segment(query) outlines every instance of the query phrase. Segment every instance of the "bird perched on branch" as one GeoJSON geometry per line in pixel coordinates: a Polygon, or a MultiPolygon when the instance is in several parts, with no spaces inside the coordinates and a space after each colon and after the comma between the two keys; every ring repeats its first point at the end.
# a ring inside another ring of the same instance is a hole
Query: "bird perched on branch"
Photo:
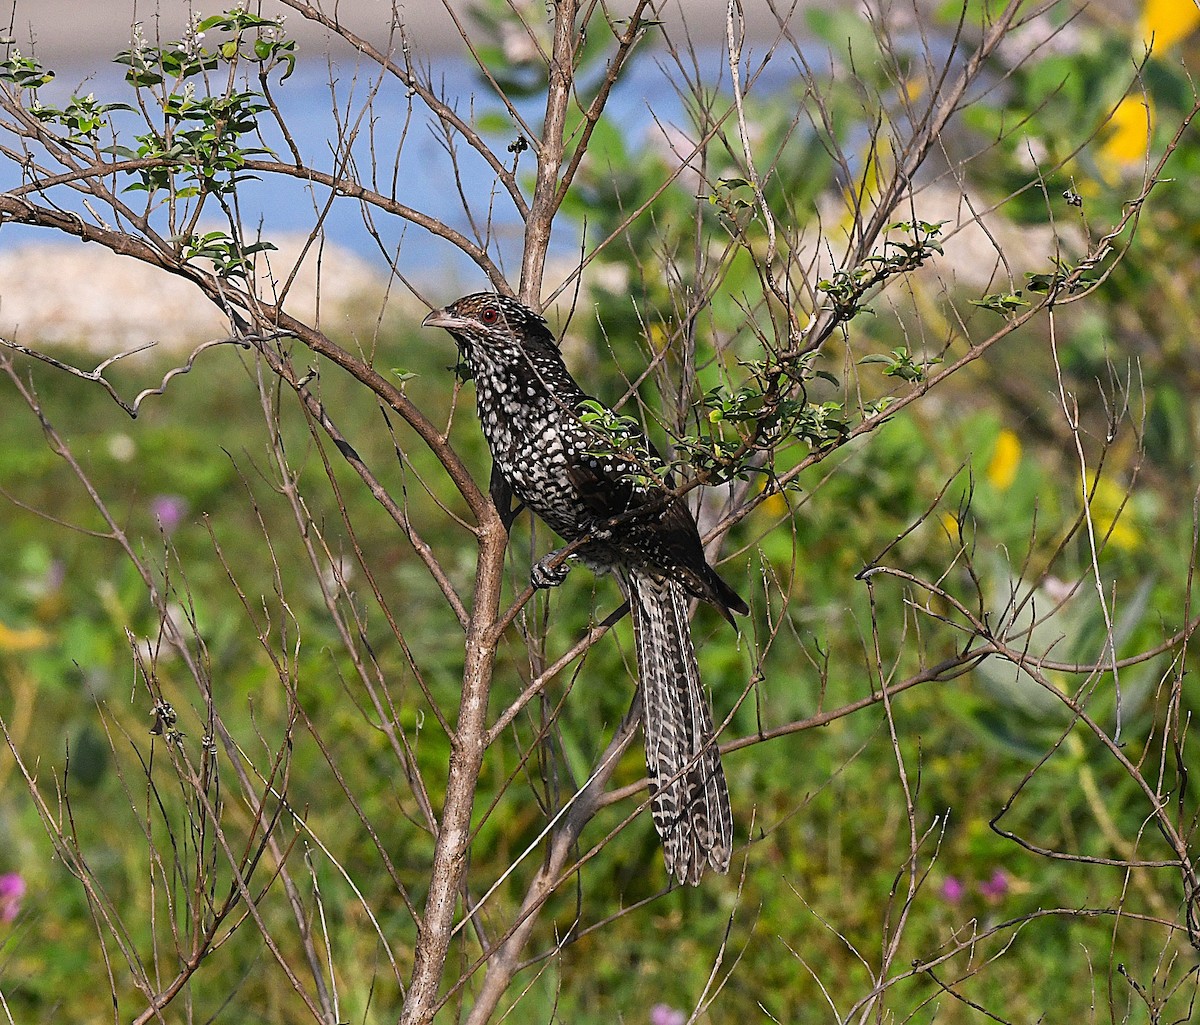
{"type": "Polygon", "coordinates": [[[422,326],[444,328],[454,337],[475,381],[479,419],[494,460],[493,483],[504,485],[569,544],[536,563],[530,578],[535,587],[555,586],[567,576],[567,554],[616,577],[630,604],[643,698],[643,723],[653,819],[662,841],[668,873],[696,885],[707,867],[725,873],[732,850],[732,813],[708,705],[702,689],[689,624],[689,597],[707,600],[733,624],[732,612],[748,613],[746,604],[706,561],[695,520],[673,486],[659,458],[629,418],[620,418],[585,393],[569,373],[544,318],[511,298],[483,292],[467,296],[426,316],[422,326]]]}

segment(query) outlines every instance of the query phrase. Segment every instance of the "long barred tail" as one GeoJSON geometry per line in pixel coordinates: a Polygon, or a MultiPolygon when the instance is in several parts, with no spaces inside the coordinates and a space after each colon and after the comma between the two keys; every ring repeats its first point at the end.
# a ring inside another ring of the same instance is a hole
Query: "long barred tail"
{"type": "Polygon", "coordinates": [[[686,883],[697,884],[707,867],[723,874],[728,869],[732,847],[732,816],[729,795],[713,732],[712,717],[702,688],[688,618],[688,597],[679,584],[633,568],[623,574],[631,608],[643,698],[643,724],[653,820],[663,845],[667,871],[686,883]]]}

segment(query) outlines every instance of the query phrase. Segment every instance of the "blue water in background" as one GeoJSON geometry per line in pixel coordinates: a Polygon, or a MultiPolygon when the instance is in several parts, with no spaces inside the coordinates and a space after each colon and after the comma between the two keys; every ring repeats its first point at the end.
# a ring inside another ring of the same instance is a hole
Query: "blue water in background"
{"type": "MultiPolygon", "coordinates": [[[[454,167],[431,117],[414,97],[411,113],[405,89],[388,76],[375,94],[373,121],[363,120],[352,152],[360,179],[372,185],[372,143],[378,156],[375,189],[475,237],[456,186],[454,167]]],[[[338,198],[323,216],[326,238],[385,269],[387,253],[399,272],[418,282],[484,286],[483,274],[451,244],[395,216],[372,209],[365,219],[363,205],[352,199],[338,198]]],[[[299,61],[292,76],[281,84],[274,75],[271,89],[305,163],[328,172],[334,168],[333,140],[338,136],[331,109],[335,102],[343,123],[356,120],[379,75],[376,69],[347,62],[299,61]]],[[[670,62],[649,51],[635,60],[612,94],[605,116],[622,131],[632,150],[649,144],[662,132],[656,123],[686,127],[683,103],[670,82],[670,62]]],[[[309,232],[329,199],[329,189],[274,175],[269,182],[247,181],[238,190],[238,209],[245,239],[309,232]]],[[[486,163],[462,139],[457,140],[458,176],[481,230],[491,215],[489,251],[510,279],[518,276],[523,225],[508,195],[486,163]]],[[[462,59],[439,57],[435,65],[437,86],[468,120],[505,111],[485,81],[462,59]]],[[[61,107],[73,92],[126,103],[133,97],[122,67],[110,64],[91,72],[61,68],[56,79],[41,90],[41,102],[61,107]]],[[[552,243],[552,255],[568,258],[579,254],[584,228],[560,218],[552,243]]],[[[33,240],[53,240],[51,231],[7,224],[0,232],[0,246],[5,249],[33,240]]],[[[721,50],[714,47],[700,55],[711,81],[727,81],[721,50]]],[[[268,113],[259,122],[272,126],[264,141],[282,160],[290,160],[288,149],[268,113]]],[[[119,144],[130,146],[138,123],[133,114],[118,114],[119,144]]],[[[0,190],[20,184],[20,170],[7,160],[0,162],[0,190]]],[[[219,208],[210,200],[200,230],[216,230],[222,224],[219,208]]],[[[521,103],[521,114],[536,129],[544,100],[521,103]]],[[[506,135],[487,139],[498,154],[510,162],[506,147],[518,134],[515,127],[506,135]]],[[[57,202],[91,217],[63,188],[54,192],[57,202]]],[[[524,153],[520,163],[522,177],[531,179],[535,164],[531,151],[524,153]]],[[[142,210],[145,193],[125,193],[131,208],[142,210]]],[[[776,86],[790,75],[786,60],[772,74],[776,86]]],[[[92,203],[103,218],[110,214],[92,203]]]]}

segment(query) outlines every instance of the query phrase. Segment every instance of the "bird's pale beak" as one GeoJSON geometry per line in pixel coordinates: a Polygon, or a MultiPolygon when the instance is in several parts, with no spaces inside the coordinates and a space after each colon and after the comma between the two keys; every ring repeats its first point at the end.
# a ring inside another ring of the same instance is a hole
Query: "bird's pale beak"
{"type": "Polygon", "coordinates": [[[449,330],[462,326],[461,318],[456,317],[444,309],[434,309],[422,320],[422,327],[443,328],[449,330]]]}

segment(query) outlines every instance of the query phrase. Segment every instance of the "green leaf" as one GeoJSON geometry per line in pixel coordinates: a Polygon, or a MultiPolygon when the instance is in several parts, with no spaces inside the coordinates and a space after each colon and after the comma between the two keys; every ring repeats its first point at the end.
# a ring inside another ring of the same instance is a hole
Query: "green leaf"
{"type": "Polygon", "coordinates": [[[1027,307],[1031,304],[1026,300],[1022,299],[1020,290],[1009,294],[990,294],[978,300],[970,300],[971,304],[979,307],[1003,314],[1011,313],[1022,307],[1027,307]]]}
{"type": "Polygon", "coordinates": [[[1026,275],[1027,281],[1027,287],[1029,291],[1046,294],[1056,288],[1062,282],[1063,274],[1056,272],[1050,273],[1030,273],[1026,275]]]}

